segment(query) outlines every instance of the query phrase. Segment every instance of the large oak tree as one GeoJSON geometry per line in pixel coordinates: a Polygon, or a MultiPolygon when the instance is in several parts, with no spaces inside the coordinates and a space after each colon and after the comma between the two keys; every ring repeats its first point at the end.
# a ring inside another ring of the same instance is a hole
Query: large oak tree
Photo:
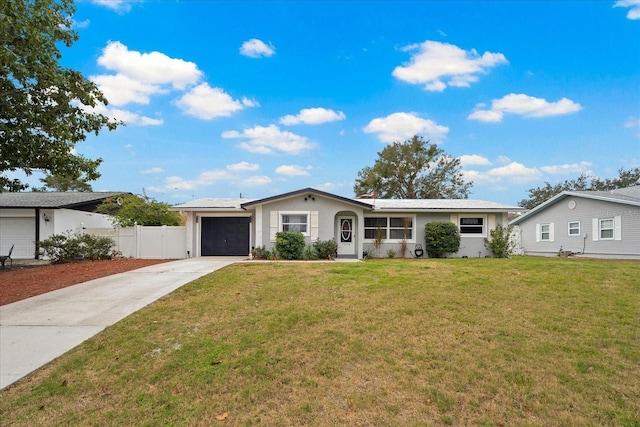
{"type": "Polygon", "coordinates": [[[378,153],[378,158],[373,166],[368,166],[359,171],[354,188],[355,195],[370,194],[374,190],[379,198],[404,199],[439,199],[468,198],[469,191],[473,183],[464,180],[459,159],[446,154],[443,149],[415,134],[411,139],[401,142],[394,142],[378,153]]]}
{"type": "Polygon", "coordinates": [[[6,176],[7,172],[20,170],[30,176],[34,170],[71,179],[96,180],[100,175],[97,170],[102,160],[92,160],[75,153],[76,144],[86,139],[88,133],[98,134],[103,128],[114,129],[119,125],[104,115],[90,112],[87,107],[95,107],[108,102],[96,86],[79,72],[61,66],[59,62],[62,56],[60,46],[70,47],[78,38],[77,34],[72,28],[75,6],[72,0],[11,0],[0,2],[0,191],[21,191],[29,186],[17,179],[11,179],[6,176]]]}

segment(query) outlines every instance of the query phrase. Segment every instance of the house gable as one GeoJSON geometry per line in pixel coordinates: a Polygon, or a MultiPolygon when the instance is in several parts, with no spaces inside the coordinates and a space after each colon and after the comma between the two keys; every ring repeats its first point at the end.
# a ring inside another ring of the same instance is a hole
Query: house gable
{"type": "Polygon", "coordinates": [[[620,189],[626,191],[598,192],[563,192],[511,222],[517,228],[522,254],[556,256],[561,250],[589,256],[620,258],[640,258],[640,200],[629,194],[638,194],[626,189],[620,189]]]}

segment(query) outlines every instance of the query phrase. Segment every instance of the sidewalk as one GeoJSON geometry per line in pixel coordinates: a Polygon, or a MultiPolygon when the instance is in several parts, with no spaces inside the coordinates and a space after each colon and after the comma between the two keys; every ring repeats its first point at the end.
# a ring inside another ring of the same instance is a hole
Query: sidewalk
{"type": "Polygon", "coordinates": [[[205,257],[172,261],[98,279],[58,290],[0,307],[0,389],[4,388],[73,348],[113,324],[189,282],[216,270],[244,259],[244,257],[205,257]]]}

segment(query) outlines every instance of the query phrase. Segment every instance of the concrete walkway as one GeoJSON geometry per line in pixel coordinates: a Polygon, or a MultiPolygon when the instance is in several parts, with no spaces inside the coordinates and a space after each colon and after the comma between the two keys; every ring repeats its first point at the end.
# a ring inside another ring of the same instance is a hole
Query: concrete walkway
{"type": "Polygon", "coordinates": [[[230,264],[240,261],[244,257],[203,257],[168,262],[102,278],[47,293],[0,307],[0,389],[4,388],[58,357],[104,329],[191,281],[230,264]]]}

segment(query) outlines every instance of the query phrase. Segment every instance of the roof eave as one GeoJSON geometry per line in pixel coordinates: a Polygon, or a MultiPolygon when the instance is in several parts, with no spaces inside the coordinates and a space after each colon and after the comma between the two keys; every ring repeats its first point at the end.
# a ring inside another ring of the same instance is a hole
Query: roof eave
{"type": "Polygon", "coordinates": [[[356,200],[341,196],[308,187],[300,190],[256,200],[241,204],[241,208],[245,209],[252,206],[295,197],[307,193],[313,194],[345,202],[350,204],[369,209],[373,209],[369,203],[360,202],[356,200]]]}

